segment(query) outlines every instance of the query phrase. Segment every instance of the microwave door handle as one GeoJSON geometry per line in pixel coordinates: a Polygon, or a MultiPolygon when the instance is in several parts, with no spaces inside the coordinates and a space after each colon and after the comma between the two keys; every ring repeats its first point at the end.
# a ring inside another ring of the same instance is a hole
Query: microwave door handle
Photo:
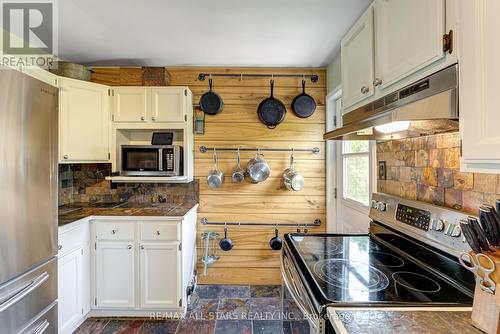
{"type": "Polygon", "coordinates": [[[159,158],[158,169],[159,171],[163,171],[163,161],[164,159],[163,148],[160,148],[159,151],[158,160],[159,158]]]}

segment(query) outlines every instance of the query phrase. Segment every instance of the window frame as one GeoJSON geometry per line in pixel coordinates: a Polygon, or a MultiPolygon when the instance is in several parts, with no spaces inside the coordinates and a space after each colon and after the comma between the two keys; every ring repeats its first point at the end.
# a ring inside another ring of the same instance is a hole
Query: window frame
{"type": "Polygon", "coordinates": [[[342,176],[342,187],[340,192],[340,199],[344,205],[351,207],[353,209],[360,211],[365,211],[370,205],[370,199],[372,191],[372,181],[373,177],[372,173],[373,167],[372,141],[368,141],[368,150],[364,152],[356,152],[344,153],[345,141],[341,141],[339,147],[339,158],[340,160],[339,165],[342,170],[340,171],[342,176]],[[368,164],[369,168],[368,173],[368,200],[366,204],[351,198],[345,197],[347,186],[347,180],[346,175],[344,172],[346,169],[346,164],[347,160],[346,157],[351,157],[354,156],[368,156],[368,164]]]}

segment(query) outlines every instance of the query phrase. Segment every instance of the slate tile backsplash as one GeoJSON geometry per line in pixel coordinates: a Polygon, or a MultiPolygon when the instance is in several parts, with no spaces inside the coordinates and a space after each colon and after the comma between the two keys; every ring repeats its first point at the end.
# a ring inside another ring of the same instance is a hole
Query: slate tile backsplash
{"type": "Polygon", "coordinates": [[[437,205],[449,207],[476,215],[479,206],[484,203],[494,204],[496,199],[500,197],[500,178],[499,174],[466,173],[460,172],[460,137],[458,132],[453,133],[383,142],[377,144],[377,161],[386,161],[386,180],[378,179],[378,191],[414,200],[420,200],[437,205]]]}
{"type": "Polygon", "coordinates": [[[114,184],[104,179],[111,174],[111,164],[59,164],[59,205],[75,203],[116,203],[120,202],[153,203],[158,201],[158,195],[164,196],[168,203],[172,203],[179,204],[187,202],[199,202],[199,184],[197,180],[187,184],[176,184],[124,183],[114,184]]]}

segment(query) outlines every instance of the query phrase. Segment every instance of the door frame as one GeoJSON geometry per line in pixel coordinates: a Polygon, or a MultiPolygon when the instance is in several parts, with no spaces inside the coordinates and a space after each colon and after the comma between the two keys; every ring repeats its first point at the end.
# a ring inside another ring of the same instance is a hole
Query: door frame
{"type": "MultiPolygon", "coordinates": [[[[342,141],[330,140],[326,142],[326,186],[327,196],[326,194],[327,230],[328,233],[343,233],[344,228],[340,222],[339,213],[339,203],[348,208],[356,211],[364,215],[368,216],[370,205],[365,206],[353,201],[342,198],[343,185],[342,158],[342,141]]],[[[342,98],[342,88],[340,84],[328,94],[326,98],[326,128],[327,132],[342,126],[342,108],[338,108],[335,102],[342,98]]],[[[377,190],[377,172],[376,141],[371,141],[369,146],[370,148],[370,182],[369,187],[370,195],[377,190]]]]}

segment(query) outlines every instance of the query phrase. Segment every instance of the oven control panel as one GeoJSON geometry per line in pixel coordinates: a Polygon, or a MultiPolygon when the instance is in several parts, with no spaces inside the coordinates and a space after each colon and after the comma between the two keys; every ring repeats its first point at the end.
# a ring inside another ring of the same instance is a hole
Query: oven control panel
{"type": "Polygon", "coordinates": [[[401,204],[398,204],[396,212],[396,220],[412,226],[416,227],[428,232],[431,219],[431,212],[401,204]]]}

